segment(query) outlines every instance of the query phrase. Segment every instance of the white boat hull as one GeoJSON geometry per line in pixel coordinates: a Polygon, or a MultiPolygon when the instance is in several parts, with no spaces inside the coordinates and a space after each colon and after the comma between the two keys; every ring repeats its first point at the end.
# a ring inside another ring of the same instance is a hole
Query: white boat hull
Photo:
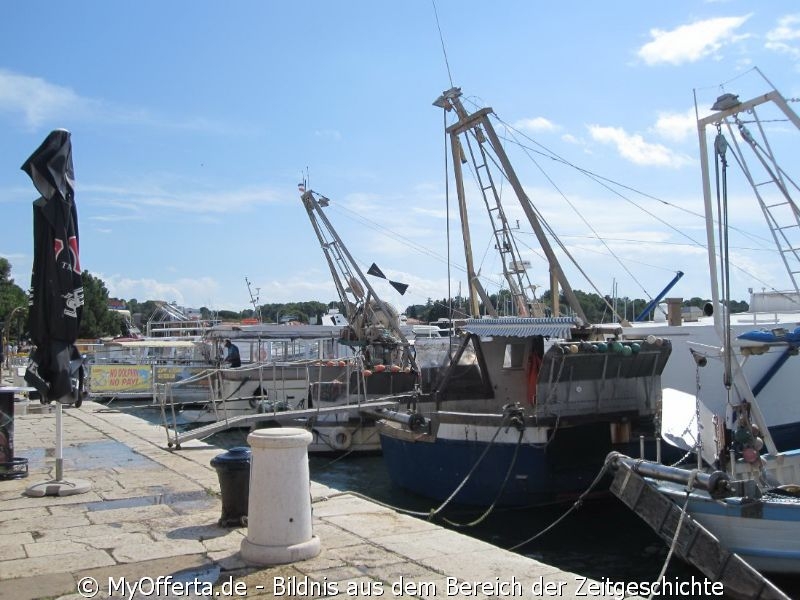
{"type": "MultiPolygon", "coordinates": [[[[687,510],[690,516],[713,534],[725,548],[738,554],[757,570],[768,573],[800,574],[800,547],[797,542],[800,537],[800,497],[767,495],[760,500],[745,499],[739,497],[715,500],[704,494],[696,492],[691,495],[687,510]]],[[[681,508],[685,501],[685,490],[668,485],[662,485],[657,488],[672,499],[681,508]]]]}

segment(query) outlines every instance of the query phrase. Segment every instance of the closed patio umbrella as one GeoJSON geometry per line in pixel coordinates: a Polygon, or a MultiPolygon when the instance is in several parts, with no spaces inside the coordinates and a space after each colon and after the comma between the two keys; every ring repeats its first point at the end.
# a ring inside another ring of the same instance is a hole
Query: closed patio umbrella
{"type": "Polygon", "coordinates": [[[80,404],[82,385],[81,357],[74,345],[78,335],[84,302],[81,275],[77,213],[74,198],[74,175],[70,132],[60,129],[51,132],[21,167],[30,177],[40,196],[33,204],[33,225],[34,251],[28,324],[34,346],[24,378],[26,382],[38,390],[44,403],[56,401],[56,480],[33,486],[25,491],[29,496],[68,495],[88,491],[90,484],[81,480],[63,481],[62,434],[62,403],[80,404]]]}
{"type": "Polygon", "coordinates": [[[28,324],[35,345],[25,377],[26,381],[40,392],[45,403],[55,400],[73,404],[77,392],[74,388],[70,371],[70,361],[80,357],[74,345],[78,335],[83,307],[83,291],[80,272],[78,224],[74,195],[74,176],[70,135],[68,131],[60,129],[51,132],[39,147],[22,166],[41,195],[33,204],[34,254],[28,324]]]}

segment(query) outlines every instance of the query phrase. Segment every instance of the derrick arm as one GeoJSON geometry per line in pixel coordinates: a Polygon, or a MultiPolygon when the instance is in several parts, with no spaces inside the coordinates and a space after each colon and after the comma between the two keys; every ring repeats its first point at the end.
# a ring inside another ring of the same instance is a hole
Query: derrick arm
{"type": "Polygon", "coordinates": [[[403,365],[409,365],[417,371],[416,363],[408,341],[400,329],[396,311],[387,303],[382,301],[355,261],[322,209],[330,204],[331,200],[309,189],[303,193],[301,198],[330,270],[339,297],[343,304],[348,322],[347,338],[340,341],[361,349],[368,367],[372,362],[381,363],[397,360],[403,365]]]}

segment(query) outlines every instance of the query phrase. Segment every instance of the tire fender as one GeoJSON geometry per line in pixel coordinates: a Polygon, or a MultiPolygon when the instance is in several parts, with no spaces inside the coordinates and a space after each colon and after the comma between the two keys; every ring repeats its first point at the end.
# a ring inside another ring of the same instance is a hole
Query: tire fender
{"type": "Polygon", "coordinates": [[[352,443],[352,435],[350,431],[343,427],[336,427],[331,430],[328,441],[330,446],[335,450],[342,451],[349,449],[352,443]]]}

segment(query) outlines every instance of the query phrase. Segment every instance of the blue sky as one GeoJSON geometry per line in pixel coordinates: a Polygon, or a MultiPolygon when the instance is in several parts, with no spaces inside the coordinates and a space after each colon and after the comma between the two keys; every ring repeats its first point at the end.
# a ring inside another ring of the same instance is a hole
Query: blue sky
{"type": "MultiPolygon", "coordinates": [[[[758,67],[786,97],[800,97],[800,9],[794,1],[687,1],[658,4],[623,0],[613,3],[517,1],[436,1],[424,0],[397,2],[144,1],[55,3],[31,0],[6,4],[0,28],[0,255],[12,262],[14,280],[26,289],[31,272],[33,186],[19,167],[52,129],[62,127],[72,131],[82,267],[105,281],[112,297],[174,301],[185,306],[240,310],[250,305],[246,277],[262,303],[337,299],[330,274],[297,192],[297,183],[307,171],[310,187],[333,200],[327,216],[364,269],[375,261],[390,278],[410,284],[405,297],[379,284],[379,294],[400,308],[447,295],[446,202],[443,115],[431,102],[452,84],[462,88],[467,107],[489,106],[532,147],[543,146],[574,164],[626,186],[625,198],[547,160],[532,163],[529,151],[511,155],[527,192],[601,292],[638,297],[654,296],[680,269],[686,274],[671,295],[708,297],[708,270],[704,250],[688,243],[685,234],[703,242],[702,205],[692,90],[707,108],[723,90],[748,98],[770,91],[753,67],[758,67]]],[[[734,297],[745,299],[747,287],[782,287],[763,248],[748,255],[742,243],[733,249],[756,273],[733,276],[734,297]]],[[[486,288],[496,291],[498,265],[488,258],[489,238],[478,229],[474,239],[486,288]]],[[[451,241],[453,291],[463,284],[461,243],[451,241]]],[[[536,252],[530,251],[532,282],[546,286],[548,277],[536,252]]],[[[737,217],[747,226],[763,221],[753,204],[737,217]]],[[[574,288],[591,291],[591,285],[565,266],[574,288]]]]}

